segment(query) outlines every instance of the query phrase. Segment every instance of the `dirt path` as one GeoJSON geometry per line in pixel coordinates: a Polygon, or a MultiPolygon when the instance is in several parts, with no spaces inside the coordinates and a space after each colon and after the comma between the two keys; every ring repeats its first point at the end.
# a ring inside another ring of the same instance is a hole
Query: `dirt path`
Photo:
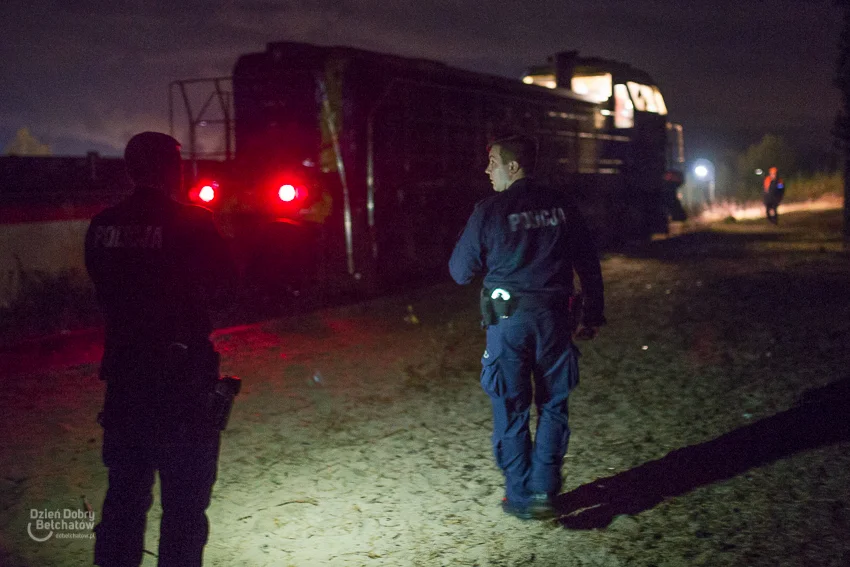
{"type": "MultiPolygon", "coordinates": [[[[759,222],[716,225],[712,231],[685,235],[604,259],[609,325],[598,340],[582,346],[582,382],[571,404],[573,434],[565,466],[564,515],[558,523],[524,523],[503,515],[498,506],[503,487],[489,449],[490,404],[478,385],[478,362],[484,343],[475,315],[476,290],[442,286],[372,303],[228,330],[215,336],[227,372],[242,376],[245,386],[225,436],[211,516],[212,532],[206,555],[207,565],[288,566],[511,566],[846,565],[850,559],[850,469],[849,442],[850,263],[839,242],[840,212],[784,215],[778,228],[759,222]],[[410,304],[421,323],[404,321],[410,304]]],[[[98,513],[105,486],[105,472],[99,460],[100,433],[93,421],[103,394],[93,362],[5,378],[0,389],[0,566],[85,565],[91,562],[91,540],[53,538],[39,544],[26,535],[31,509],[80,508],[84,497],[98,513]]],[[[158,501],[151,512],[146,549],[157,550],[158,501]]]]}

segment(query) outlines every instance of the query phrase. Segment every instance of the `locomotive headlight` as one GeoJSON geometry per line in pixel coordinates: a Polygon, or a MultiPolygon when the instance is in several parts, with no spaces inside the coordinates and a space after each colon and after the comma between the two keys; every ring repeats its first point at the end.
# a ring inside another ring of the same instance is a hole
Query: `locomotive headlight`
{"type": "Polygon", "coordinates": [[[695,175],[701,179],[704,179],[708,174],[708,169],[706,166],[702,165],[698,165],[694,170],[695,175]]]}

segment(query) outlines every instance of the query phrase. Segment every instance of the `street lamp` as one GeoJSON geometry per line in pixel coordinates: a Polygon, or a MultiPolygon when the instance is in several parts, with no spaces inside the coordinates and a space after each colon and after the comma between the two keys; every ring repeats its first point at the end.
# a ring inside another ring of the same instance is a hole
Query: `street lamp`
{"type": "Polygon", "coordinates": [[[694,173],[698,179],[707,183],[707,191],[706,200],[709,205],[713,204],[715,200],[715,168],[713,163],[709,160],[700,158],[695,162],[693,170],[694,173]]]}

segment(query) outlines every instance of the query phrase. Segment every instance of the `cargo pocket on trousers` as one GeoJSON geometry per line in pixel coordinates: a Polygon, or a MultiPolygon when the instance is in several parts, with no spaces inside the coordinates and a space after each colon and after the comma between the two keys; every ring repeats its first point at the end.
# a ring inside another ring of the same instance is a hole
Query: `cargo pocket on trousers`
{"type": "Polygon", "coordinates": [[[505,392],[504,382],[498,361],[498,357],[486,350],[481,360],[482,369],[480,382],[483,390],[492,397],[497,398],[501,397],[505,392]]]}

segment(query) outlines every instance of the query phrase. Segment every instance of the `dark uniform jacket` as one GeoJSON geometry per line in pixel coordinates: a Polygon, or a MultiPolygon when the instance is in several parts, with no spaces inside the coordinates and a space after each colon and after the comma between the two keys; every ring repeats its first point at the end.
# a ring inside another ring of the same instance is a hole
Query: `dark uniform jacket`
{"type": "Polygon", "coordinates": [[[233,277],[235,270],[225,242],[214,225],[211,213],[205,209],[176,202],[159,190],[138,187],[135,193],[117,205],[103,211],[93,218],[85,242],[86,266],[93,281],[106,323],[105,360],[114,352],[137,352],[154,351],[175,342],[187,344],[206,342],[212,329],[208,309],[208,302],[220,284],[233,277]]]}
{"type": "Polygon", "coordinates": [[[484,288],[503,288],[516,295],[552,296],[568,297],[573,291],[573,271],[578,274],[585,299],[583,323],[589,327],[604,324],[603,286],[599,261],[592,237],[580,213],[565,192],[547,187],[529,178],[523,178],[510,185],[508,189],[484,199],[477,204],[452,254],[449,264],[451,274],[456,283],[467,284],[477,275],[484,274],[484,288]]]}

